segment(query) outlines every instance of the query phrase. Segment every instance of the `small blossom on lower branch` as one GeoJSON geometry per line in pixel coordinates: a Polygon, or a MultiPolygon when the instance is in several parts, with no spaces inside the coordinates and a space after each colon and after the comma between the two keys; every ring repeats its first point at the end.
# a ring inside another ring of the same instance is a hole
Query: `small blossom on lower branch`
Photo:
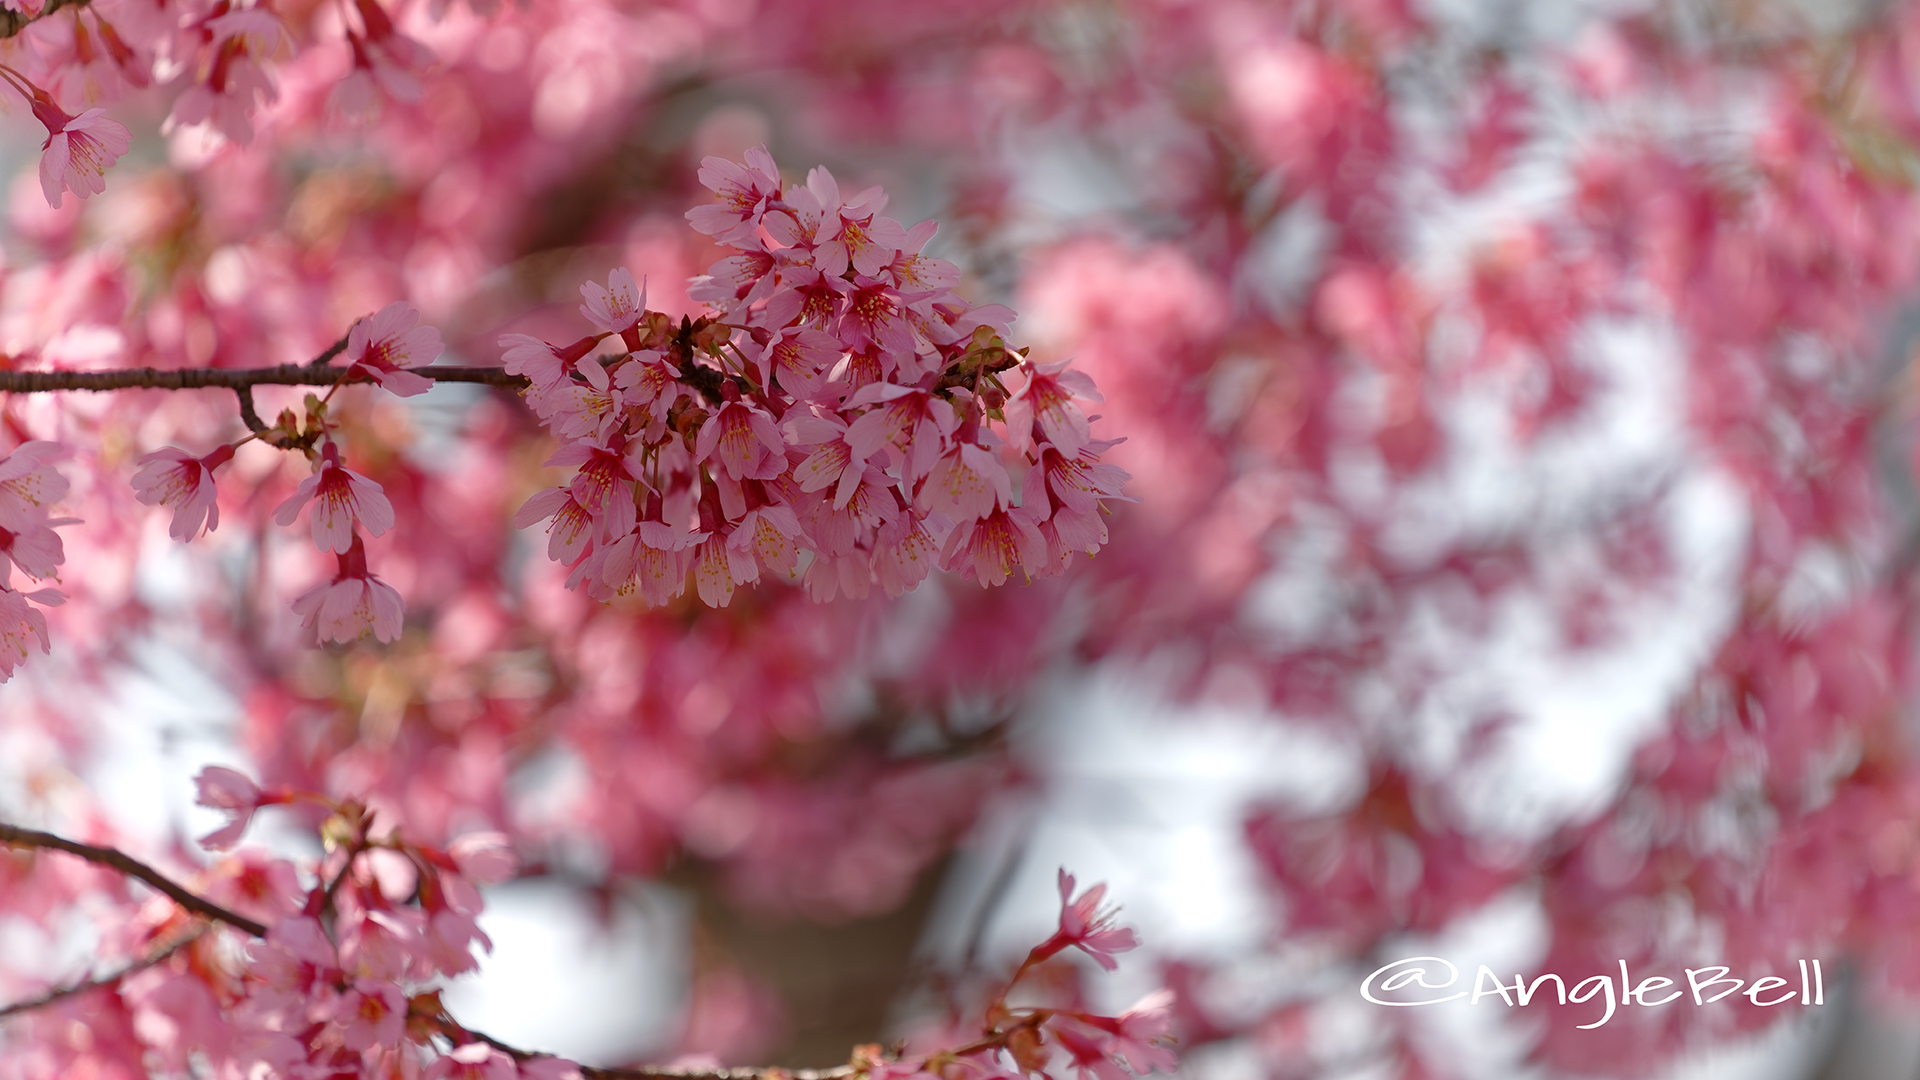
{"type": "Polygon", "coordinates": [[[348,550],[339,556],[339,570],[333,581],[316,586],[293,601],[293,610],[303,618],[303,625],[316,629],[320,641],[354,642],[370,634],[383,643],[394,641],[400,636],[404,620],[404,604],[398,592],[368,571],[362,539],[355,533],[348,550]]]}

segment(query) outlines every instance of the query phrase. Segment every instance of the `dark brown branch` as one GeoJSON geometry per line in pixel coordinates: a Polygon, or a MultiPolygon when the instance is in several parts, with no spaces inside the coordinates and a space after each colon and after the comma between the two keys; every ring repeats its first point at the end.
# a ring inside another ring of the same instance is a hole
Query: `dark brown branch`
{"type": "Polygon", "coordinates": [[[0,844],[18,847],[58,850],[119,871],[144,882],[164,894],[190,912],[212,920],[223,922],[256,937],[265,937],[267,929],[263,924],[199,897],[147,865],[115,849],[80,843],[49,833],[0,824],[0,844]]]}
{"type": "Polygon", "coordinates": [[[95,977],[79,983],[53,989],[39,996],[0,1008],[0,1019],[46,1006],[67,998],[116,984],[124,978],[161,962],[199,938],[205,931],[204,925],[197,927],[179,939],[156,950],[144,958],[109,974],[95,977]]]}
{"type": "Polygon", "coordinates": [[[0,9],[0,39],[16,36],[32,23],[51,16],[61,9],[69,7],[77,8],[85,6],[90,0],[48,0],[44,8],[37,14],[29,14],[8,9],[0,9]]]}
{"type": "MultiPolygon", "coordinates": [[[[261,385],[329,386],[341,380],[344,370],[309,364],[290,364],[273,367],[244,369],[167,369],[139,368],[103,371],[0,371],[0,393],[31,393],[63,391],[108,391],[145,388],[175,390],[219,387],[239,392],[261,385]]],[[[530,385],[526,377],[510,374],[500,367],[430,366],[407,370],[438,382],[470,383],[519,389],[530,385]]],[[[369,381],[355,375],[349,382],[369,381]]]]}

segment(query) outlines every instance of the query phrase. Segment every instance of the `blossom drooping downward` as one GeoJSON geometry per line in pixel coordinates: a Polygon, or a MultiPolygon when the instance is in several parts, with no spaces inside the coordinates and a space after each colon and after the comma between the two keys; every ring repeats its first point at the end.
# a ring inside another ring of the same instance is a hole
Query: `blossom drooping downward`
{"type": "Polygon", "coordinates": [[[302,481],[295,493],[277,508],[274,521],[283,526],[290,525],[307,503],[312,502],[311,529],[314,542],[320,551],[345,554],[356,541],[356,529],[363,527],[376,538],[394,525],[394,515],[392,507],[379,484],[340,465],[337,446],[329,441],[324,451],[320,469],[302,481]]]}
{"type": "Polygon", "coordinates": [[[143,456],[132,482],[138,500],[144,504],[171,507],[174,511],[169,533],[173,539],[184,542],[216,529],[219,519],[217,493],[212,473],[233,457],[233,447],[223,445],[204,457],[194,457],[174,447],[166,447],[143,456]]]}
{"type": "Polygon", "coordinates": [[[398,640],[404,623],[404,604],[398,592],[369,571],[363,541],[355,533],[347,550],[339,555],[339,568],[335,578],[312,588],[293,601],[293,611],[302,617],[303,625],[316,631],[320,642],[352,643],[370,635],[381,643],[398,640]]]}
{"type": "Polygon", "coordinates": [[[13,68],[0,64],[0,75],[27,100],[32,112],[48,131],[38,172],[43,191],[50,205],[57,209],[62,205],[62,193],[69,190],[82,199],[105,191],[104,173],[131,147],[132,137],[127,128],[106,116],[101,108],[86,109],[77,116],[69,115],[55,103],[51,96],[13,68]]]}

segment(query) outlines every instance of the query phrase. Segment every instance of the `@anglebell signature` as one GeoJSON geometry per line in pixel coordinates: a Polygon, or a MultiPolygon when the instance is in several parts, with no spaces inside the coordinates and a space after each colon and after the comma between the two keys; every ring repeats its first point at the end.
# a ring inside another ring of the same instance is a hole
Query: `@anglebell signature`
{"type": "Polygon", "coordinates": [[[1824,1006],[1824,979],[1820,960],[1798,959],[1799,986],[1796,991],[1788,978],[1765,974],[1749,982],[1730,976],[1730,967],[1717,965],[1685,969],[1685,990],[1673,979],[1655,974],[1634,982],[1625,959],[1619,960],[1618,989],[1613,974],[1592,975],[1571,986],[1557,973],[1538,974],[1530,983],[1516,973],[1511,984],[1503,984],[1490,967],[1479,964],[1472,989],[1434,996],[1459,984],[1459,971],[1453,963],[1436,956],[1418,956],[1390,962],[1371,973],[1360,985],[1361,997],[1373,1004],[1392,1007],[1420,1007],[1468,999],[1475,1006],[1485,997],[1499,997],[1506,1006],[1528,1006],[1547,983],[1552,983],[1558,1005],[1584,1004],[1601,996],[1604,1012],[1592,1023],[1577,1025],[1582,1030],[1598,1028],[1608,1022],[1622,1004],[1657,1008],[1691,995],[1694,1005],[1708,1005],[1740,992],[1756,1006],[1767,1007],[1797,1002],[1803,1006],[1824,1006]]]}

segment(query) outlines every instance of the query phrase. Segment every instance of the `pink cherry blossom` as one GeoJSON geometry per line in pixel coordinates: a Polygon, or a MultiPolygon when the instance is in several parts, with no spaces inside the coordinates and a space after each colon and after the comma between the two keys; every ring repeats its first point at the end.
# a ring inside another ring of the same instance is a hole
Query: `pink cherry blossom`
{"type": "Polygon", "coordinates": [[[174,447],[166,447],[143,456],[132,481],[138,500],[147,505],[169,506],[174,510],[170,531],[173,539],[184,542],[217,528],[219,515],[213,471],[233,458],[233,447],[222,445],[203,457],[194,457],[174,447]]]}
{"type": "Polygon", "coordinates": [[[726,401],[703,426],[693,454],[696,461],[714,460],[728,475],[737,479],[771,479],[786,471],[785,443],[771,416],[746,401],[726,401]]]}
{"type": "MultiPolygon", "coordinates": [[[[646,308],[646,291],[644,283],[637,284],[631,271],[624,266],[611,271],[607,287],[593,282],[583,283],[580,290],[585,301],[580,309],[583,315],[600,330],[610,334],[629,334],[636,328],[646,308]]],[[[630,348],[638,350],[638,340],[630,343],[630,348]]]]}
{"type": "Polygon", "coordinates": [[[393,509],[379,484],[340,465],[337,445],[330,441],[326,446],[319,469],[301,482],[295,493],[279,506],[273,518],[282,526],[291,525],[303,507],[312,501],[314,508],[310,516],[310,528],[315,545],[321,551],[345,555],[358,541],[357,530],[364,528],[369,535],[380,536],[394,525],[393,509]]]}
{"type": "Polygon", "coordinates": [[[45,524],[32,525],[18,532],[0,528],[0,576],[16,567],[37,581],[54,577],[65,560],[64,545],[54,526],[78,523],[78,518],[49,519],[45,524]]]}
{"type": "Polygon", "coordinates": [[[748,241],[759,224],[769,201],[780,197],[781,179],[773,160],[764,147],[756,147],[745,152],[745,165],[710,155],[702,160],[698,175],[700,182],[719,197],[720,203],[698,206],[686,214],[686,219],[696,231],[713,237],[716,242],[734,244],[748,241]]]}
{"type": "Polygon", "coordinates": [[[30,604],[27,595],[0,585],[0,682],[9,679],[17,666],[25,662],[28,657],[31,644],[37,641],[42,654],[50,651],[47,623],[44,616],[30,604]]]}
{"type": "Polygon", "coordinates": [[[56,443],[42,440],[32,440],[22,444],[0,461],[0,527],[19,532],[48,520],[50,505],[66,498],[70,483],[54,467],[54,463],[70,456],[70,451],[56,443]]]}
{"type": "Polygon", "coordinates": [[[350,1050],[363,1051],[373,1047],[399,1045],[405,1033],[407,1010],[407,995],[401,987],[390,982],[361,978],[338,1000],[334,1021],[339,1024],[342,1043],[350,1050]]]}
{"type": "Polygon", "coordinates": [[[921,489],[921,502],[931,512],[944,514],[960,522],[983,518],[998,508],[1007,506],[1012,502],[1011,481],[1003,465],[992,452],[974,443],[957,443],[933,465],[921,489]]]}
{"type": "Polygon", "coordinates": [[[87,110],[74,117],[67,117],[51,107],[40,117],[51,133],[45,143],[39,171],[42,188],[51,206],[59,208],[63,191],[71,191],[82,199],[105,190],[104,174],[131,147],[132,135],[126,128],[97,108],[87,110]]]}
{"type": "Polygon", "coordinates": [[[50,207],[61,207],[63,192],[69,190],[82,199],[105,190],[104,174],[131,147],[132,135],[124,126],[106,116],[102,109],[90,108],[73,117],[60,108],[47,93],[12,68],[0,64],[0,74],[28,101],[32,112],[48,131],[38,172],[42,188],[50,207]]]}
{"type": "Polygon", "coordinates": [[[353,59],[353,69],[331,92],[329,102],[336,110],[351,116],[366,117],[375,110],[375,87],[399,102],[417,102],[423,94],[422,76],[435,59],[431,50],[418,41],[397,31],[391,19],[376,0],[355,0],[365,33],[348,30],[347,40],[353,59]]]}
{"type": "Polygon", "coordinates": [[[1116,1020],[1111,1050],[1120,1057],[1134,1074],[1143,1076],[1154,1070],[1174,1074],[1178,1064],[1177,1056],[1167,1045],[1174,1038],[1174,1025],[1171,1011],[1175,997],[1173,991],[1164,988],[1149,993],[1123,1012],[1116,1020]]]}
{"type": "Polygon", "coordinates": [[[509,837],[500,832],[477,832],[464,835],[449,845],[448,852],[458,866],[462,875],[480,884],[497,884],[512,878],[518,868],[509,837]]]}
{"type": "Polygon", "coordinates": [[[1040,429],[1040,438],[1068,454],[1076,453],[1089,439],[1088,418],[1076,401],[1103,401],[1091,379],[1083,373],[1069,369],[1070,360],[1043,364],[1024,363],[1021,368],[1027,379],[1009,398],[1005,408],[1008,429],[1013,445],[1024,450],[1036,440],[1035,427],[1040,429]]]}
{"type": "Polygon", "coordinates": [[[1103,910],[1099,907],[1107,892],[1105,883],[1092,886],[1075,899],[1075,877],[1061,868],[1058,875],[1061,908],[1059,929],[1053,940],[1062,945],[1077,948],[1088,954],[1102,967],[1110,971],[1118,966],[1113,954],[1138,948],[1139,940],[1131,928],[1113,926],[1115,912],[1111,909],[1103,910]]]}
{"type": "Polygon", "coordinates": [[[1000,585],[1021,571],[1029,578],[1048,568],[1048,549],[1045,539],[1024,508],[993,509],[984,517],[961,522],[949,534],[941,553],[941,566],[986,587],[1000,585]]]}
{"type": "Polygon", "coordinates": [[[250,970],[268,987],[275,990],[303,996],[323,985],[337,981],[341,973],[336,949],[326,931],[314,916],[304,914],[283,918],[271,926],[265,939],[252,945],[250,970]]]}
{"type": "Polygon", "coordinates": [[[444,350],[439,330],[428,326],[417,326],[421,315],[413,305],[404,301],[396,301],[351,327],[343,355],[354,374],[364,377],[402,398],[431,390],[433,381],[406,369],[430,365],[444,350]]]}
{"type": "Polygon", "coordinates": [[[268,64],[273,55],[292,44],[284,24],[269,9],[258,7],[222,10],[216,7],[217,15],[204,21],[200,62],[190,65],[195,80],[175,99],[167,122],[172,126],[190,126],[206,123],[234,143],[245,144],[252,141],[254,131],[251,116],[255,109],[278,100],[278,92],[268,64]]]}
{"type": "Polygon", "coordinates": [[[304,626],[316,630],[319,640],[350,643],[370,635],[380,642],[391,642],[399,638],[404,624],[404,604],[397,591],[368,571],[363,542],[357,533],[352,535],[349,548],[338,556],[339,568],[333,580],[315,586],[293,600],[292,609],[302,617],[304,626]]]}
{"type": "Polygon", "coordinates": [[[576,363],[589,354],[605,335],[594,335],[583,338],[564,348],[553,346],[537,338],[524,334],[506,334],[499,337],[498,344],[503,350],[503,367],[508,373],[528,377],[537,389],[549,388],[566,379],[576,363]]]}
{"type": "Polygon", "coordinates": [[[233,847],[244,833],[258,807],[269,801],[251,779],[238,771],[220,766],[207,766],[195,778],[196,804],[225,811],[230,815],[228,822],[221,828],[200,838],[200,844],[205,848],[224,851],[233,847]]]}

